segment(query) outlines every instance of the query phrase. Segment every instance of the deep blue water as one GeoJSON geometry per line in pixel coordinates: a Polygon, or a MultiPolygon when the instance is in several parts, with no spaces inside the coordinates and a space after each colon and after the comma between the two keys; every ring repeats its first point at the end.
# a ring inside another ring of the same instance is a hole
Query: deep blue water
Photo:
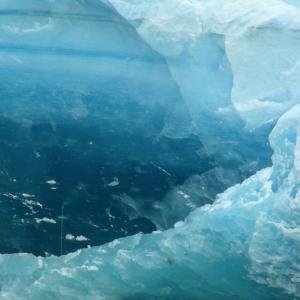
{"type": "MultiPolygon", "coordinates": [[[[38,10],[9,9],[2,12],[3,21],[26,28],[37,22],[44,22],[50,16],[56,20],[55,26],[44,33],[37,30],[33,35],[6,34],[0,44],[1,57],[0,70],[0,253],[29,252],[39,255],[62,254],[90,245],[99,245],[118,238],[140,232],[151,232],[157,229],[157,204],[166,201],[166,195],[175,187],[181,185],[193,175],[201,175],[216,168],[227,170],[228,177],[218,176],[218,171],[201,179],[210,192],[197,195],[192,199],[198,206],[212,201],[217,193],[269,163],[270,153],[269,146],[265,144],[266,132],[254,139],[250,135],[222,128],[218,129],[228,141],[227,146],[221,145],[222,158],[207,154],[192,122],[189,111],[163,57],[146,44],[123,18],[104,6],[94,15],[90,13],[70,13],[67,6],[59,12],[50,12],[38,10]],[[248,168],[250,162],[255,162],[255,168],[248,168]],[[150,213],[136,213],[134,205],[141,211],[150,213]],[[126,199],[131,199],[130,206],[126,199]]],[[[163,220],[167,226],[184,217],[189,210],[182,213],[171,206],[162,206],[173,218],[170,222],[163,220]]],[[[212,116],[202,113],[209,121],[212,116]]]]}
{"type": "MultiPolygon", "coordinates": [[[[167,192],[174,186],[183,183],[190,175],[207,171],[212,163],[208,158],[197,154],[202,148],[202,144],[196,136],[191,135],[185,138],[174,139],[159,135],[165,125],[166,109],[158,104],[151,105],[151,111],[136,101],[131,100],[135,97],[121,92],[121,101],[110,94],[109,90],[121,85],[125,87],[129,84],[122,79],[103,89],[91,87],[88,83],[89,93],[80,96],[80,103],[75,103],[79,93],[71,89],[63,89],[60,82],[54,82],[46,76],[44,81],[40,81],[39,74],[33,72],[21,73],[13,73],[8,70],[2,77],[0,84],[2,113],[0,117],[0,152],[1,162],[0,175],[1,253],[28,252],[40,255],[48,253],[59,254],[66,253],[90,245],[99,245],[119,237],[130,235],[139,232],[151,232],[157,228],[150,219],[142,217],[133,218],[125,213],[119,198],[126,195],[141,202],[145,210],[152,209],[153,200],[162,201],[167,192]],[[65,239],[67,233],[76,236],[83,236],[88,240],[80,241],[65,239]]],[[[147,93],[154,93],[149,87],[147,93]]]]}

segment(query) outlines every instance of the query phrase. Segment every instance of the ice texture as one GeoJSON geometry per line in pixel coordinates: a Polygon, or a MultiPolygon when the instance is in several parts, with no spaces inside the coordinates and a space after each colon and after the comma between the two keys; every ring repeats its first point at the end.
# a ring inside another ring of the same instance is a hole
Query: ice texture
{"type": "MultiPolygon", "coordinates": [[[[267,147],[269,133],[279,117],[290,108],[300,102],[299,85],[300,41],[299,37],[300,19],[299,2],[274,0],[265,2],[252,0],[242,1],[235,0],[223,1],[215,0],[211,1],[201,0],[182,1],[174,0],[159,1],[119,0],[110,0],[118,11],[135,26],[141,37],[166,58],[172,75],[179,87],[193,122],[193,130],[201,139],[206,153],[210,153],[219,167],[216,173],[210,172],[205,178],[208,187],[208,192],[214,199],[216,191],[222,192],[212,186],[217,182],[217,186],[229,186],[237,182],[246,175],[242,170],[249,170],[248,176],[267,165],[270,154],[267,147]]],[[[198,203],[192,199],[193,204],[198,203]]]]}
{"type": "MultiPolygon", "coordinates": [[[[134,136],[132,148],[118,157],[117,171],[109,163],[106,171],[109,175],[101,185],[111,189],[119,188],[127,174],[122,177],[118,173],[128,157],[141,157],[134,169],[137,174],[144,174],[143,157],[150,151],[148,162],[164,179],[170,177],[170,168],[178,177],[182,170],[172,158],[179,157],[175,149],[180,149],[181,165],[202,167],[201,172],[192,170],[177,182],[169,185],[161,200],[144,206],[146,197],[133,197],[128,193],[116,193],[112,198],[131,218],[146,217],[162,227],[170,227],[179,216],[189,215],[175,224],[171,229],[117,239],[103,246],[91,247],[61,256],[38,257],[31,254],[0,254],[0,299],[88,299],[177,299],[234,300],[238,299],[281,300],[300,299],[300,104],[299,74],[300,70],[300,20],[299,1],[176,0],[154,1],[132,0],[90,1],[33,1],[1,1],[1,25],[1,114],[4,132],[11,121],[18,129],[21,137],[36,133],[35,147],[46,147],[43,123],[47,124],[50,144],[74,146],[74,141],[56,132],[64,122],[71,123],[70,129],[85,127],[84,135],[101,125],[110,136],[107,158],[116,158],[111,150],[120,136],[134,136]],[[87,15],[91,22],[101,21],[101,26],[90,25],[85,28],[87,15]],[[140,104],[141,108],[132,119],[128,115],[140,104]],[[104,102],[107,110],[98,109],[99,98],[104,102]],[[241,183],[232,185],[253,172],[257,172],[241,183]],[[272,161],[268,167],[270,152],[268,145],[273,149],[272,161]],[[152,150],[161,160],[161,164],[152,158],[152,150]],[[196,152],[200,160],[186,159],[196,152]],[[144,147],[136,148],[137,136],[144,147]],[[35,55],[40,55],[39,65],[31,63],[37,61],[35,55]],[[204,198],[213,203],[202,206],[204,198]],[[81,44],[77,42],[76,35],[82,36],[81,44]],[[128,24],[127,19],[136,27],[137,32],[128,24]],[[216,198],[218,192],[233,184],[216,198]],[[91,90],[92,97],[83,102],[91,90]],[[212,159],[214,166],[204,165],[212,159]],[[32,133],[32,124],[39,128],[32,133]],[[77,120],[84,120],[77,128],[77,120]]],[[[38,223],[53,226],[64,218],[63,211],[53,219],[51,215],[39,215],[34,216],[38,223]]],[[[79,180],[67,194],[70,204],[86,186],[79,180]]],[[[65,232],[67,240],[73,242],[90,239],[81,232],[65,232]]],[[[43,177],[46,188],[60,188],[61,181],[48,175],[43,177]]],[[[30,189],[16,193],[31,208],[33,195],[30,189]]],[[[10,196],[9,202],[1,201],[1,211],[11,212],[9,205],[16,199],[10,196]]],[[[72,207],[74,216],[84,205],[79,201],[72,207]]],[[[8,130],[8,153],[15,147],[8,130]]],[[[79,161],[83,158],[79,147],[75,152],[79,161]]],[[[34,212],[40,206],[35,201],[34,212]]],[[[0,174],[7,176],[5,167],[0,174]]],[[[30,149],[38,158],[40,153],[30,149]]]]}
{"type": "MultiPolygon", "coordinates": [[[[169,228],[185,217],[195,208],[214,201],[216,194],[241,181],[270,163],[271,152],[266,139],[273,124],[251,131],[230,104],[233,74],[225,49],[225,38],[219,34],[205,34],[187,44],[187,49],[173,59],[162,49],[157,49],[106,1],[37,1],[1,1],[0,80],[0,173],[1,233],[0,248],[1,252],[30,252],[38,255],[61,254],[91,245],[99,245],[117,238],[137,233],[169,228]],[[86,236],[85,240],[65,239],[69,236],[86,236]]],[[[184,42],[178,38],[177,47],[184,42]]]]}
{"type": "Polygon", "coordinates": [[[296,5],[297,1],[289,1],[271,0],[267,2],[248,0],[244,1],[232,0],[224,2],[217,0],[210,1],[202,0],[181,1],[173,0],[160,1],[110,0],[120,13],[133,23],[142,37],[155,49],[164,54],[170,66],[170,70],[177,82],[194,118],[198,117],[194,122],[201,124],[201,117],[205,110],[219,114],[230,114],[231,118],[236,114],[244,120],[247,126],[253,129],[275,120],[285,111],[299,101],[299,90],[296,83],[299,79],[299,51],[300,5],[296,5]],[[295,3],[295,7],[291,6],[290,2],[295,3]]]}

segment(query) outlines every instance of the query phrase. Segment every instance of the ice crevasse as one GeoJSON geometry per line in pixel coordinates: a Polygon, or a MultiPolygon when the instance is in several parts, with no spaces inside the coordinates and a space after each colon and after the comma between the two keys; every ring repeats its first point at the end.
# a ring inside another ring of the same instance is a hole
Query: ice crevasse
{"type": "MultiPolygon", "coordinates": [[[[240,125],[244,123],[248,131],[263,129],[263,137],[267,140],[269,129],[264,129],[267,124],[275,125],[268,138],[273,151],[272,166],[261,170],[241,183],[231,187],[217,197],[214,203],[195,209],[186,219],[176,223],[172,229],[127,237],[102,246],[83,249],[60,257],[52,256],[44,258],[28,254],[1,254],[0,259],[0,299],[221,299],[294,299],[300,297],[300,138],[300,94],[298,85],[300,68],[300,45],[298,40],[300,25],[299,3],[295,1],[244,1],[228,1],[224,3],[219,1],[128,1],[112,0],[112,5],[137,28],[140,35],[157,51],[165,56],[172,74],[190,111],[194,124],[193,130],[205,140],[208,151],[222,155],[214,138],[222,139],[223,132],[211,119],[220,121],[223,129],[238,140],[240,125]],[[202,88],[196,80],[200,78],[207,81],[202,88]],[[206,60],[196,53],[207,54],[206,60]]],[[[234,152],[238,148],[227,148],[234,152]]]]}

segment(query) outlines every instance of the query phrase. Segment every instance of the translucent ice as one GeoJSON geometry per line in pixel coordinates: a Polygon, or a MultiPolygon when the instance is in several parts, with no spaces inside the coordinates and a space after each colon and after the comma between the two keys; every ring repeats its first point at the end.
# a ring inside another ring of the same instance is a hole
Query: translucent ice
{"type": "MultiPolygon", "coordinates": [[[[1,154],[5,155],[1,167],[1,214],[7,218],[1,224],[2,244],[9,242],[13,250],[22,250],[19,242],[46,243],[57,246],[60,238],[69,243],[89,243],[100,232],[97,200],[109,198],[109,205],[101,207],[112,226],[118,217],[111,210],[117,206],[128,218],[125,223],[143,216],[162,226],[170,227],[179,216],[190,214],[171,229],[117,239],[103,246],[91,247],[61,256],[38,257],[31,254],[0,254],[0,299],[177,299],[234,300],[239,299],[280,300],[300,298],[300,135],[299,42],[300,14],[298,1],[174,0],[157,1],[127,0],[111,0],[116,10],[106,1],[15,1],[1,1],[1,51],[0,104],[1,154]],[[261,168],[257,173],[215,197],[215,193],[261,168]],[[95,163],[107,162],[101,172],[93,172],[95,163]],[[265,168],[270,158],[269,143],[273,149],[272,166],[265,168]],[[137,28],[138,33],[118,14],[116,9],[137,28]],[[30,241],[34,229],[38,231],[36,240],[30,241]],[[53,231],[40,226],[57,226],[53,231]],[[215,202],[198,208],[204,202],[215,202]]],[[[133,223],[142,231],[145,224],[133,223]]],[[[130,235],[130,230],[117,236],[130,235]]]]}
{"type": "Polygon", "coordinates": [[[239,182],[270,163],[270,151],[267,142],[268,127],[253,133],[244,128],[244,121],[229,106],[233,77],[231,67],[224,48],[224,36],[207,34],[188,45],[186,54],[182,52],[174,61],[161,49],[153,50],[128,22],[106,1],[42,1],[34,0],[20,3],[16,1],[1,1],[0,6],[0,71],[0,137],[1,141],[0,190],[1,215],[5,221],[0,226],[1,234],[0,249],[5,252],[30,252],[36,254],[60,254],[90,245],[98,245],[122,236],[169,227],[186,216],[192,209],[214,200],[215,195],[235,183],[239,182]],[[86,236],[88,240],[77,242],[62,238],[69,234],[76,236],[86,236]],[[51,223],[38,220],[53,220],[51,223]]]}
{"type": "MultiPolygon", "coordinates": [[[[190,111],[192,117],[201,134],[206,136],[206,143],[218,143],[224,134],[224,129],[217,131],[214,125],[212,130],[205,125],[220,120],[225,128],[240,126],[239,117],[246,122],[248,128],[255,129],[276,120],[279,116],[293,105],[299,101],[299,89],[297,83],[299,79],[299,62],[300,44],[299,40],[300,12],[297,5],[293,6],[289,5],[298,1],[287,1],[271,0],[267,2],[249,0],[245,1],[230,0],[226,1],[212,0],[214,1],[198,0],[185,1],[171,0],[162,1],[111,0],[120,13],[133,23],[142,37],[155,49],[164,54],[169,64],[171,72],[178,84],[190,111]],[[211,130],[215,134],[214,139],[210,139],[211,130]],[[205,114],[209,114],[210,118],[205,118],[205,114]]],[[[226,135],[225,144],[233,141],[226,135]]]]}
{"type": "Polygon", "coordinates": [[[142,231],[149,232],[155,229],[155,225],[141,216],[129,217],[121,211],[118,199],[124,194],[140,199],[149,199],[145,206],[150,205],[153,198],[157,200],[162,199],[167,190],[194,174],[209,170],[209,161],[206,156],[196,154],[203,148],[199,139],[185,132],[191,127],[190,118],[176,83],[171,76],[164,58],[148,46],[138,35],[133,27],[110,7],[99,1],[46,1],[35,0],[31,1],[0,1],[0,159],[0,187],[1,219],[5,220],[0,225],[1,236],[0,249],[5,252],[16,252],[23,251],[41,254],[45,252],[58,254],[92,244],[98,245],[113,239],[142,231]],[[89,242],[76,243],[60,239],[67,234],[88,236],[89,242]],[[37,221],[45,218],[56,221],[51,223],[37,221]],[[172,136],[176,130],[176,140],[172,136]]]}
{"type": "Polygon", "coordinates": [[[278,118],[291,107],[300,102],[299,85],[300,41],[299,37],[300,19],[300,11],[296,1],[239,1],[235,0],[223,1],[215,0],[211,1],[201,0],[182,1],[174,0],[159,1],[111,0],[117,10],[135,26],[142,37],[155,49],[164,55],[167,60],[171,72],[179,87],[192,119],[194,132],[200,137],[206,152],[213,156],[221,170],[214,175],[211,171],[205,179],[211,189],[208,194],[220,190],[212,188],[217,181],[219,187],[236,183],[246,174],[241,170],[247,170],[250,174],[267,165],[270,153],[266,147],[269,133],[278,118]]]}

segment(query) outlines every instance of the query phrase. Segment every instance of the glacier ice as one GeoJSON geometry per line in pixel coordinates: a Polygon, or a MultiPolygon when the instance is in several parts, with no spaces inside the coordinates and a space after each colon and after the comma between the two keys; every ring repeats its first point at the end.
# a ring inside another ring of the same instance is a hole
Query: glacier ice
{"type": "Polygon", "coordinates": [[[32,0],[23,2],[3,0],[0,4],[0,157],[1,251],[6,253],[27,251],[48,256],[42,257],[31,254],[0,254],[0,299],[245,299],[300,299],[299,243],[300,239],[299,209],[300,191],[300,113],[299,97],[300,49],[299,39],[300,19],[299,1],[217,0],[113,0],[109,1],[85,0],[32,0]],[[102,246],[90,247],[122,236],[153,231],[154,227],[171,229],[117,239],[102,246]],[[47,255],[64,253],[88,246],[81,250],[61,256],[47,255]]]}
{"type": "Polygon", "coordinates": [[[197,154],[203,147],[197,136],[185,133],[192,123],[176,83],[171,76],[164,58],[148,46],[138,35],[129,23],[108,6],[98,1],[37,1],[0,1],[0,30],[1,34],[0,49],[0,126],[1,142],[0,191],[1,217],[4,221],[0,226],[1,234],[0,249],[5,252],[31,252],[36,254],[68,252],[84,246],[104,243],[113,239],[142,231],[150,232],[156,228],[154,223],[140,214],[135,217],[127,216],[116,200],[124,194],[144,200],[144,207],[151,205],[152,199],[160,200],[173,185],[180,184],[191,175],[208,171],[211,163],[205,154],[197,154]],[[61,237],[69,234],[88,237],[89,241],[77,243],[65,239],[62,246],[61,237]],[[118,185],[112,185],[113,179],[117,178],[118,185]],[[177,137],[171,137],[176,127],[177,137]],[[38,222],[47,218],[53,222],[38,222]]]}
{"type": "Polygon", "coordinates": [[[201,124],[203,111],[207,111],[222,114],[230,113],[230,117],[234,120],[235,113],[245,121],[247,126],[252,129],[259,127],[278,118],[282,113],[299,101],[299,90],[296,83],[299,78],[299,43],[300,11],[282,1],[274,0],[263,3],[251,0],[243,1],[232,0],[222,3],[218,0],[210,1],[203,0],[179,1],[175,0],[159,1],[112,0],[111,1],[122,15],[126,17],[137,29],[140,35],[155,49],[164,54],[170,66],[170,70],[177,82],[194,119],[198,116],[195,122],[201,124]]]}
{"type": "Polygon", "coordinates": [[[208,186],[213,186],[216,181],[219,186],[229,186],[267,165],[270,154],[266,145],[268,136],[277,119],[286,111],[299,102],[299,61],[300,45],[299,41],[300,15],[299,6],[294,3],[295,7],[283,1],[270,1],[263,3],[259,1],[240,1],[232,0],[224,2],[199,0],[183,1],[172,0],[160,1],[111,0],[118,11],[136,27],[139,33],[149,44],[166,58],[172,75],[177,82],[192,119],[195,133],[200,137],[206,152],[212,155],[218,166],[230,172],[231,178],[228,174],[221,177],[210,172],[211,181],[208,186]],[[249,170],[248,174],[241,172],[241,170],[249,170]]]}
{"type": "Polygon", "coordinates": [[[159,49],[153,50],[127,21],[118,14],[107,1],[46,1],[2,1],[0,5],[1,12],[0,105],[1,143],[0,197],[2,218],[6,220],[0,228],[2,235],[0,249],[4,252],[29,252],[41,255],[66,253],[90,245],[99,245],[119,237],[171,227],[196,207],[215,200],[215,195],[235,183],[239,182],[270,163],[271,152],[267,143],[268,126],[253,132],[244,128],[244,121],[231,109],[219,118],[211,109],[226,112],[230,99],[233,76],[230,64],[224,49],[224,38],[220,35],[206,35],[189,47],[191,54],[182,55],[178,63],[171,64],[167,55],[159,49]],[[80,243],[65,238],[68,234],[88,238],[80,243]],[[195,83],[194,77],[201,79],[201,85],[195,83]],[[195,56],[199,49],[203,54],[195,56]]]}

